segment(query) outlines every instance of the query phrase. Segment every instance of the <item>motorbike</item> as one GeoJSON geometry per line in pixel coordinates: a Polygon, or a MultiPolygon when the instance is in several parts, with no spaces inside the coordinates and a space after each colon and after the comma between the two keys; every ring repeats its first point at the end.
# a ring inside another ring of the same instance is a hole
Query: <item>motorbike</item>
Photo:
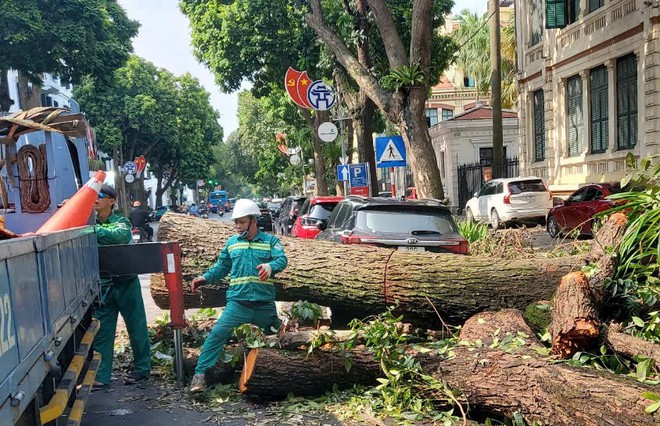
{"type": "Polygon", "coordinates": [[[134,227],[132,230],[132,239],[133,243],[140,243],[148,241],[148,235],[146,231],[142,228],[138,227],[134,227]]]}
{"type": "Polygon", "coordinates": [[[208,219],[208,212],[206,208],[200,207],[198,211],[199,217],[204,219],[208,219]]]}

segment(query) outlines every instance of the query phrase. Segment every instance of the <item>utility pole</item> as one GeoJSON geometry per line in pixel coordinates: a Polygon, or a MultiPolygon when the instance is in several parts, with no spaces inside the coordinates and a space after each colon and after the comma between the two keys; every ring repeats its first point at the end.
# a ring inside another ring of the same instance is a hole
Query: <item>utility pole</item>
{"type": "Polygon", "coordinates": [[[493,114],[493,178],[502,177],[504,173],[503,148],[502,100],[501,54],[500,19],[500,13],[499,0],[489,0],[489,13],[490,19],[489,23],[490,37],[491,86],[492,99],[491,103],[493,114]]]}

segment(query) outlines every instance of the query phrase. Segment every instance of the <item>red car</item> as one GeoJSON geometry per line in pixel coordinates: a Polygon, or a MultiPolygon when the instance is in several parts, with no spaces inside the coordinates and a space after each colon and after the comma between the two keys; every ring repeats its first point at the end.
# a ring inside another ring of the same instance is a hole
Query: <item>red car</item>
{"type": "Polygon", "coordinates": [[[291,231],[291,236],[299,238],[314,239],[320,231],[317,226],[320,221],[327,220],[337,204],[345,198],[341,196],[319,196],[308,198],[304,203],[301,209],[299,217],[296,220],[291,231]]]}
{"type": "Polygon", "coordinates": [[[585,185],[576,191],[561,204],[554,207],[549,211],[546,222],[547,231],[553,238],[572,231],[579,228],[581,234],[586,235],[592,235],[592,230],[593,216],[598,213],[609,209],[615,205],[614,201],[607,200],[606,197],[621,190],[618,184],[601,183],[585,185]]]}

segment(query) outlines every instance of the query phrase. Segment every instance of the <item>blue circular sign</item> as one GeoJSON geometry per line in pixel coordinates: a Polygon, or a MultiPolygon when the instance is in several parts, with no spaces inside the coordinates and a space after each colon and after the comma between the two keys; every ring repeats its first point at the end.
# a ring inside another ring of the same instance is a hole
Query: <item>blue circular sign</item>
{"type": "Polygon", "coordinates": [[[309,86],[307,93],[309,103],[314,110],[323,111],[330,109],[336,103],[336,95],[332,87],[326,84],[321,80],[317,80],[309,86]]]}

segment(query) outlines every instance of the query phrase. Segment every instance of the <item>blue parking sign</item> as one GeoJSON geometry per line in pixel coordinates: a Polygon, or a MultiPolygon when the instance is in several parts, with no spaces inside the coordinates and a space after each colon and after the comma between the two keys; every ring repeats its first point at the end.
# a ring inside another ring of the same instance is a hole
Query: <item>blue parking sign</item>
{"type": "Polygon", "coordinates": [[[367,163],[360,163],[356,164],[349,164],[349,181],[351,187],[369,187],[368,178],[368,172],[367,163]]]}

